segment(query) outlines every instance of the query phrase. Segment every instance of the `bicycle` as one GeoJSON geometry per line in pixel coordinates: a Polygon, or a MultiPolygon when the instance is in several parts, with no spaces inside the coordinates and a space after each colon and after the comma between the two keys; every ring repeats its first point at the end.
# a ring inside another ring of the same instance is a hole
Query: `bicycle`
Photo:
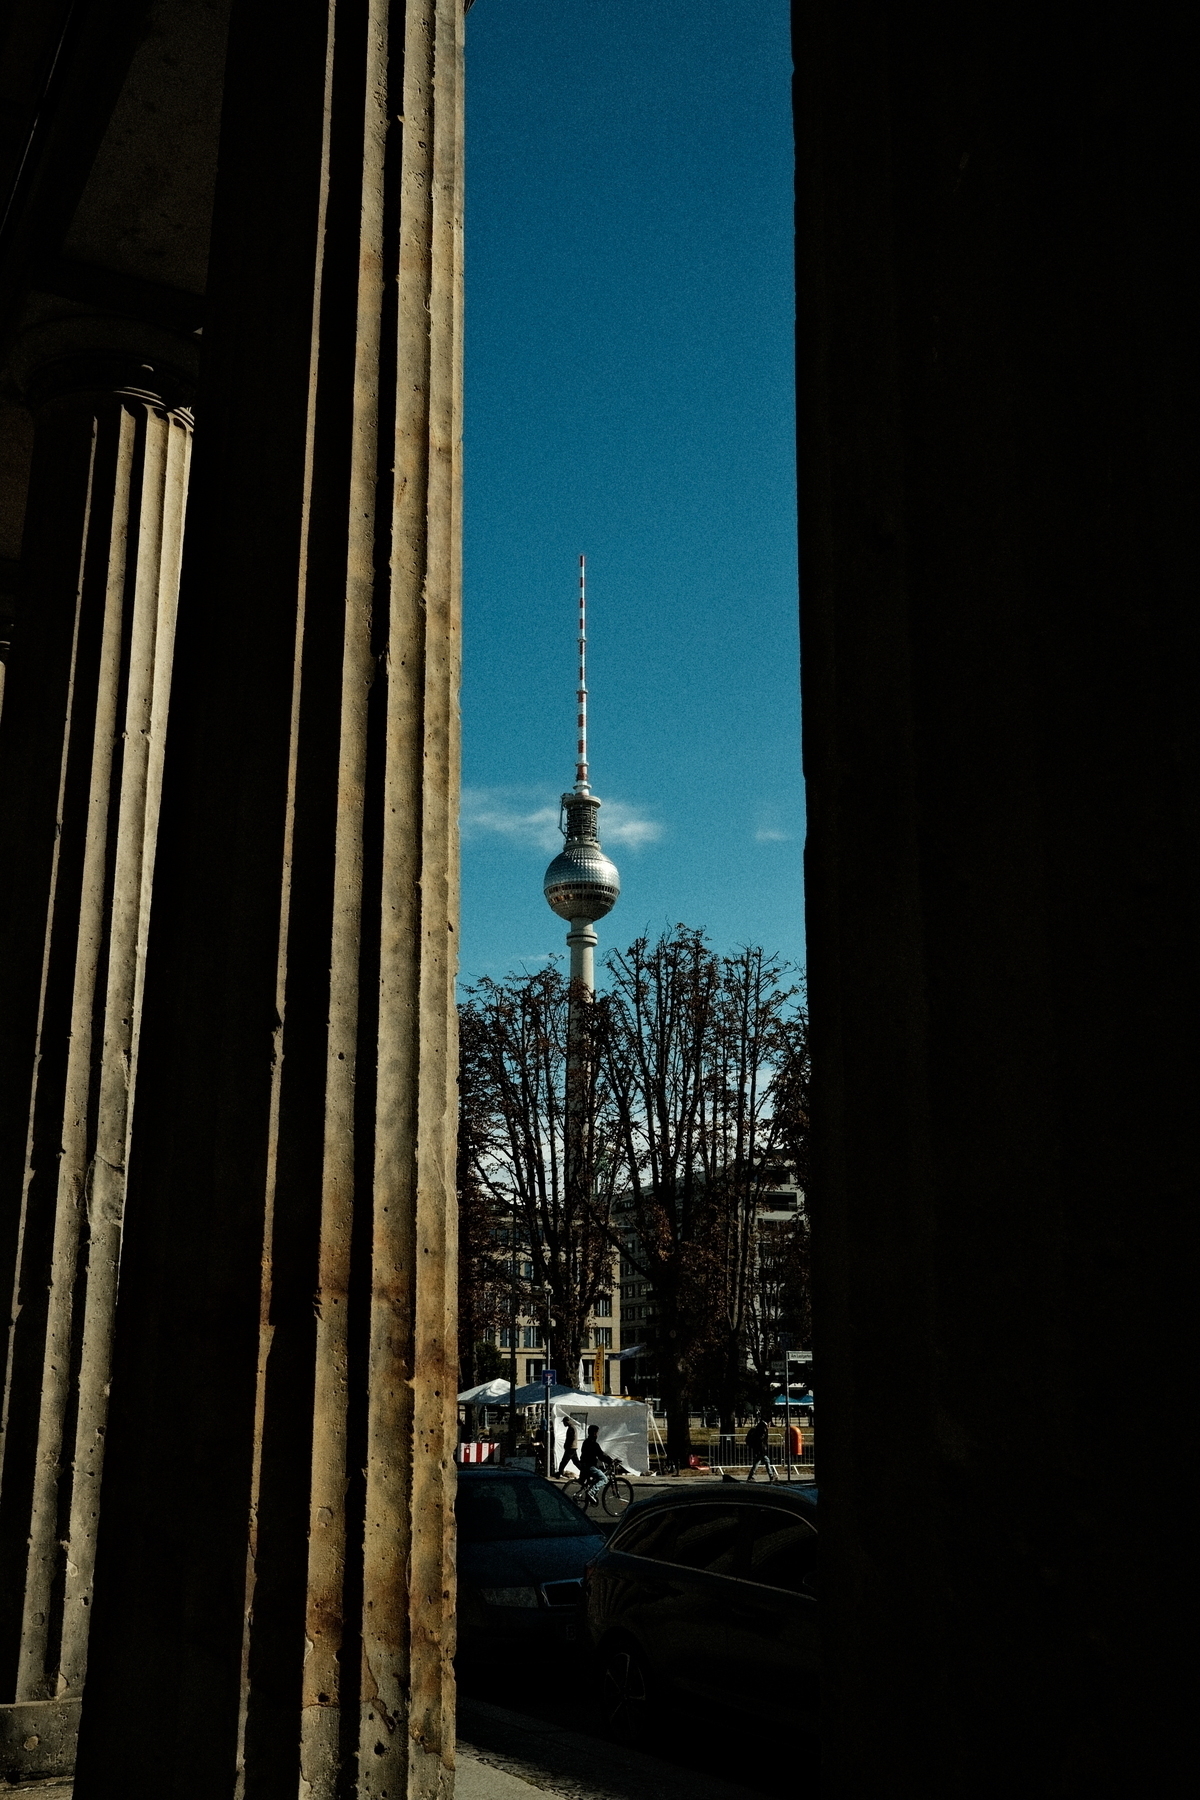
{"type": "Polygon", "coordinates": [[[567,1483],[563,1491],[568,1499],[585,1513],[591,1505],[599,1502],[609,1516],[619,1516],[634,1500],[634,1491],[623,1464],[614,1459],[606,1471],[596,1469],[567,1483]]]}

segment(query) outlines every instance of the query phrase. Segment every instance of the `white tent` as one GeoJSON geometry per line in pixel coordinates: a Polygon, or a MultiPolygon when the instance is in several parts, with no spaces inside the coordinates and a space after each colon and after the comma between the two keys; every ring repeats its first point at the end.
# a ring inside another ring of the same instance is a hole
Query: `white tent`
{"type": "MultiPolygon", "coordinates": [[[[525,1407],[544,1404],[546,1396],[545,1384],[537,1381],[517,1389],[516,1400],[517,1407],[525,1407]]],[[[577,1391],[566,1384],[552,1385],[550,1391],[551,1399],[555,1400],[561,1397],[578,1397],[577,1391]]]]}
{"type": "Polygon", "coordinates": [[[598,1425],[600,1445],[607,1454],[616,1458],[633,1474],[649,1472],[648,1417],[646,1405],[640,1401],[585,1392],[555,1391],[551,1398],[554,1462],[556,1470],[563,1451],[566,1421],[574,1423],[580,1447],[590,1425],[598,1425]]]}
{"type": "Polygon", "coordinates": [[[491,1405],[508,1404],[511,1384],[507,1379],[498,1377],[458,1394],[458,1403],[473,1405],[491,1405]]]}

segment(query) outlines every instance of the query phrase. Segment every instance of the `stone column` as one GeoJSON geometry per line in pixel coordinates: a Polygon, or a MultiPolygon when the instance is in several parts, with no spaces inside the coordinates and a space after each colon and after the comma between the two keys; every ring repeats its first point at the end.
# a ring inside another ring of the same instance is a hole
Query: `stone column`
{"type": "Polygon", "coordinates": [[[1197,795],[1194,408],[1179,401],[1196,359],[1186,244],[1194,171],[1179,147],[1194,110],[1190,20],[1170,6],[1125,7],[1104,15],[989,0],[958,11],[922,0],[899,13],[883,0],[796,0],[798,334],[808,969],[811,1005],[815,1323],[821,1416],[822,1791],[827,1800],[934,1794],[1105,1799],[1174,1793],[1192,1757],[1193,1673],[1176,1646],[1192,1638],[1194,1606],[1178,1574],[1196,1508],[1190,1451],[1196,1252],[1197,795]]]}
{"type": "Polygon", "coordinates": [[[12,1300],[6,1347],[0,1504],[0,1572],[6,1597],[0,1652],[7,1708],[1,1723],[12,1774],[43,1772],[69,1740],[84,1677],[149,899],[154,858],[191,437],[187,343],[167,346],[173,367],[150,340],[140,354],[120,344],[134,329],[113,321],[76,319],[43,325],[19,344],[16,363],[36,418],[35,458],[23,552],[24,588],[0,743],[0,839],[6,955],[1,973],[0,1174],[6,1289],[12,1300]]]}
{"type": "Polygon", "coordinates": [[[451,1511],[455,1343],[454,1142],[461,205],[461,0],[332,0],[322,5],[236,0],[231,23],[205,330],[205,365],[184,566],[125,1239],[89,1674],[75,1793],[171,1796],[419,1796],[449,1793],[453,1766],[451,1511]],[[128,1706],[153,1671],[154,1703],[138,1708],[134,1754],[128,1706]]]}

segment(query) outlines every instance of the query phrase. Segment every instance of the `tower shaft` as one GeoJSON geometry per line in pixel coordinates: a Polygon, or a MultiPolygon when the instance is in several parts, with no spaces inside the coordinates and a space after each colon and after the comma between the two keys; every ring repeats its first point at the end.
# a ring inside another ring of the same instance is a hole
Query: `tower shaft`
{"type": "Polygon", "coordinates": [[[576,919],[571,921],[571,928],[566,940],[570,953],[570,978],[573,1004],[576,995],[584,991],[589,998],[594,994],[594,952],[599,940],[590,919],[576,919]]]}

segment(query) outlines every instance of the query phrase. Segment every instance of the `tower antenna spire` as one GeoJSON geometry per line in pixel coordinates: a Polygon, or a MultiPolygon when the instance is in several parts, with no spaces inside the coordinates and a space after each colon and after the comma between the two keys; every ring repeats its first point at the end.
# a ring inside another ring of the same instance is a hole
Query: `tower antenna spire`
{"type": "Polygon", "coordinates": [[[589,792],[588,771],[587,731],[586,640],[586,558],[580,553],[579,562],[578,678],[577,697],[577,745],[575,793],[589,792]]]}

